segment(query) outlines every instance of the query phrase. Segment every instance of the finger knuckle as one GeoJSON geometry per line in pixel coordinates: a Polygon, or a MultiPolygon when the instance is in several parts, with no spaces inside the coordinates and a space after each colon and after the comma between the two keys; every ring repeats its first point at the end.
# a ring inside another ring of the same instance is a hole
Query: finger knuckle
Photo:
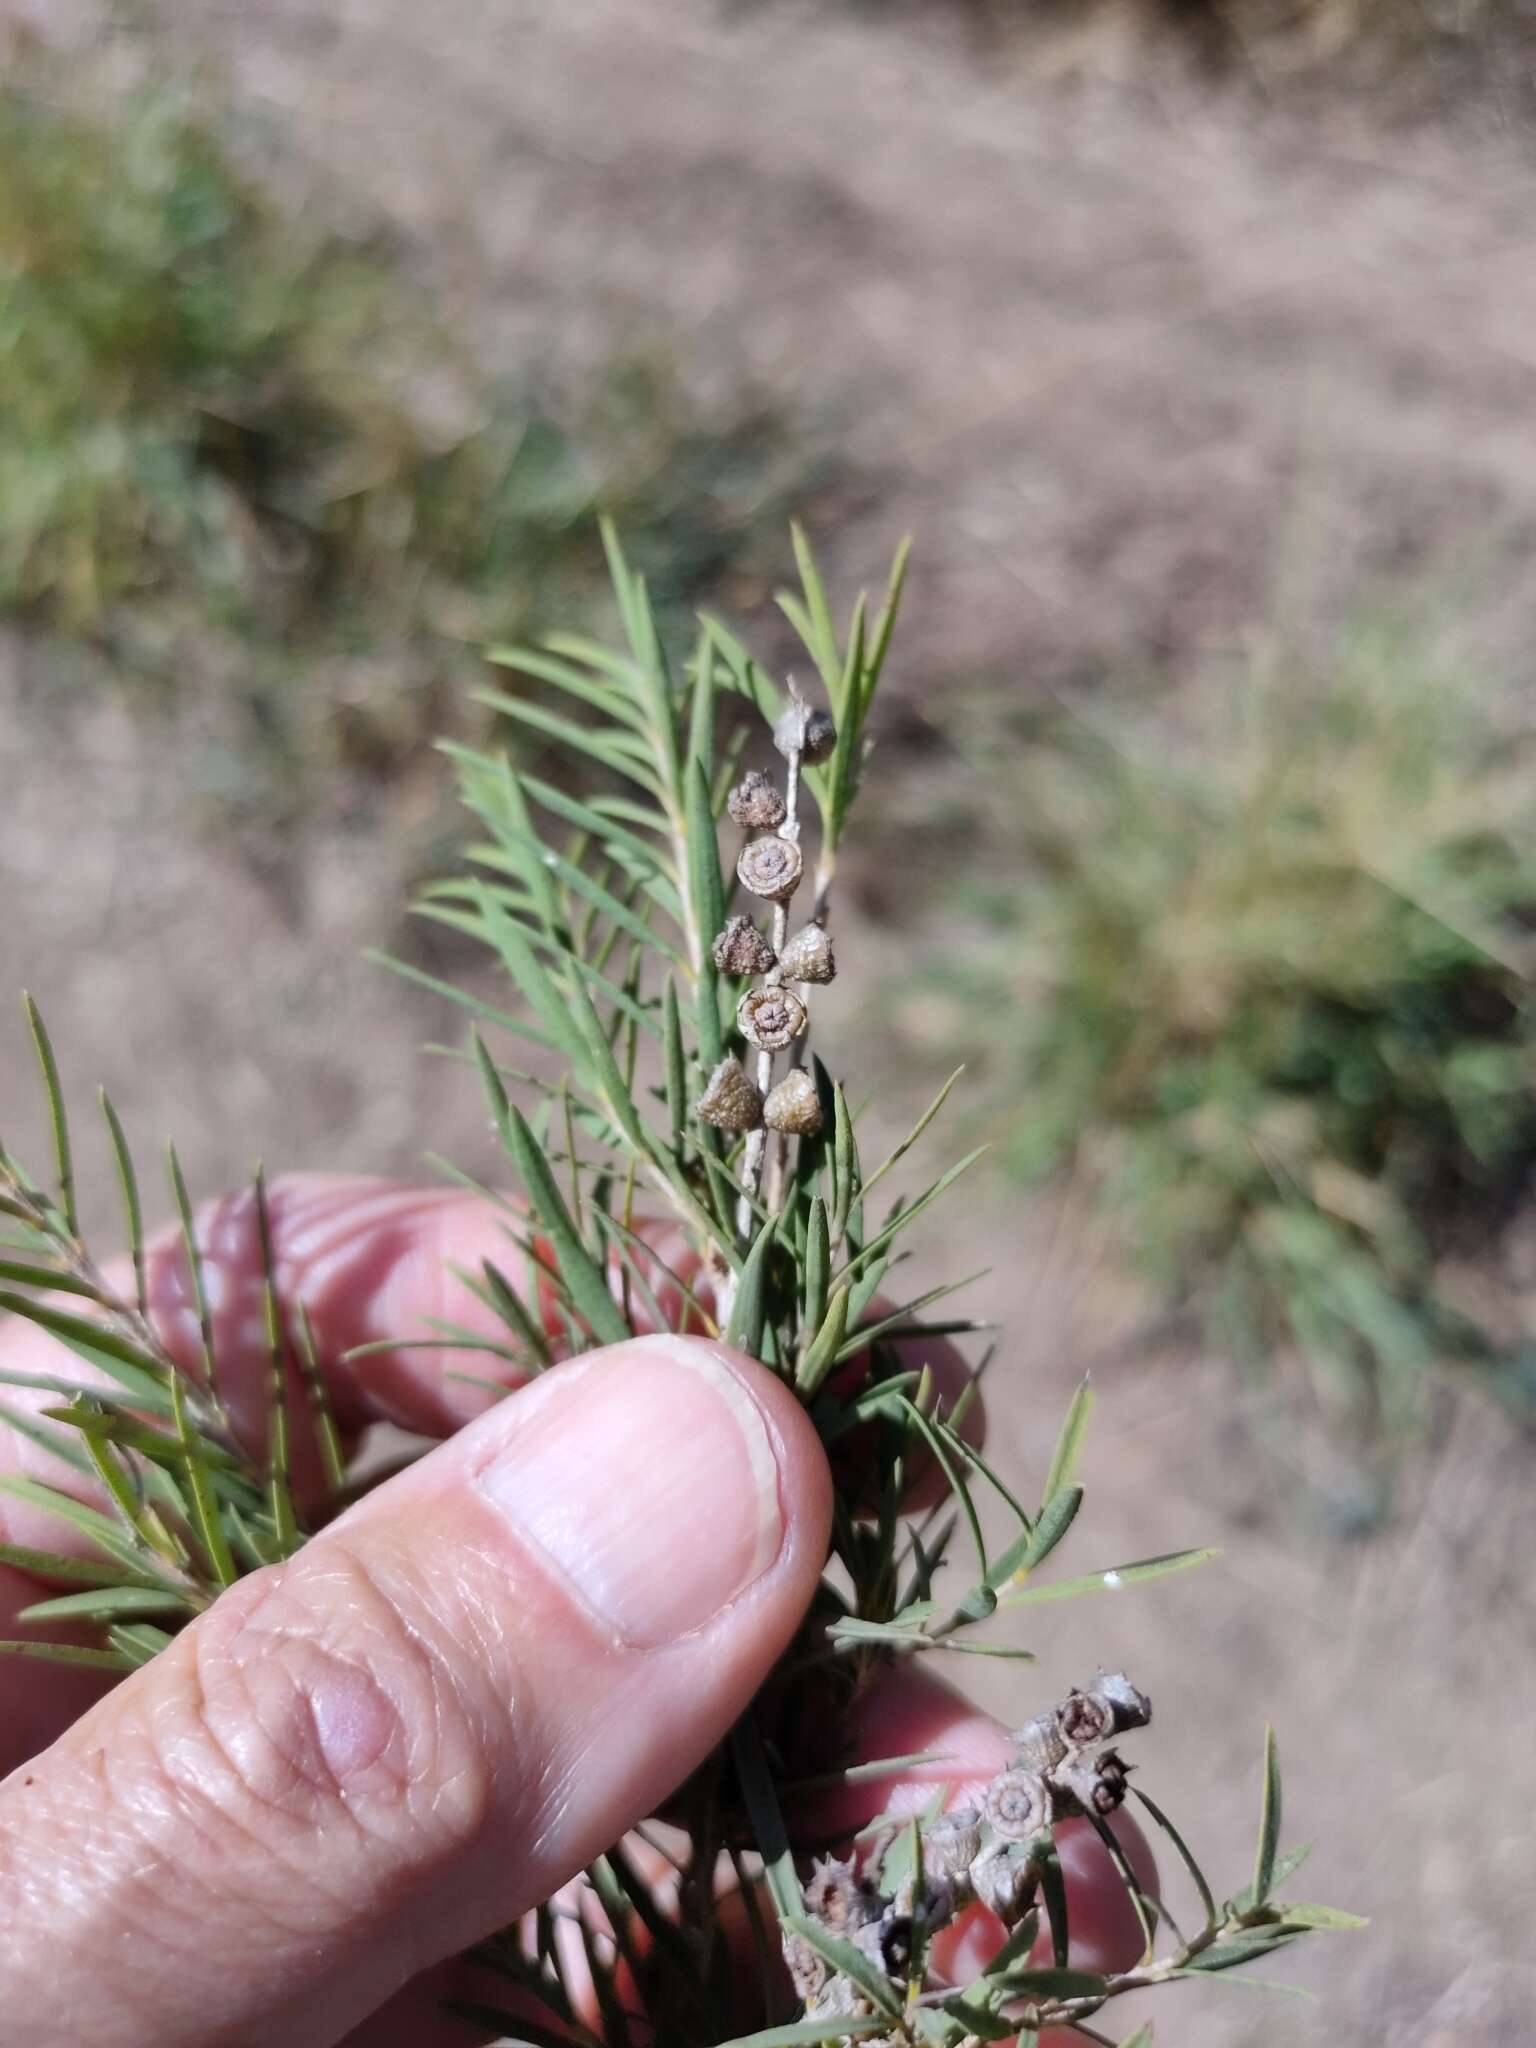
{"type": "Polygon", "coordinates": [[[482,1717],[457,1680],[452,1659],[436,1653],[393,1587],[386,1589],[360,1556],[332,1541],[312,1554],[243,1582],[189,1632],[185,1683],[153,1733],[160,1770],[207,1832],[253,1839],[266,1851],[305,1870],[318,1832],[325,1834],[327,1873],[360,1879],[382,1843],[390,1861],[430,1866],[459,1852],[485,1824],[494,1774],[482,1717]]]}

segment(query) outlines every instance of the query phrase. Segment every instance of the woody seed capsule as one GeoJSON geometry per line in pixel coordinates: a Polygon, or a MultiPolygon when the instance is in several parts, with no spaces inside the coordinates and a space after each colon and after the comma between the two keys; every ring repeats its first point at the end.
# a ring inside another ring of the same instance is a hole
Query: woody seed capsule
{"type": "Polygon", "coordinates": [[[783,972],[788,979],[803,983],[827,983],[835,977],[836,967],[832,945],[825,928],[812,923],[804,927],[788,941],[780,958],[783,972]]]}
{"type": "Polygon", "coordinates": [[[743,886],[753,894],[771,901],[783,901],[793,894],[800,881],[803,869],[803,858],[797,845],[784,838],[773,836],[756,839],[743,848],[738,861],[737,871],[743,886]]]}
{"type": "Polygon", "coordinates": [[[763,1097],[738,1060],[728,1057],[715,1067],[705,1091],[695,1105],[696,1114],[705,1122],[725,1131],[740,1132],[756,1129],[762,1120],[763,1097]]]}
{"type": "Polygon", "coordinates": [[[783,823],[787,813],[785,801],[769,775],[760,770],[751,770],[727,797],[727,808],[732,821],[745,828],[774,829],[783,823]]]}
{"type": "Polygon", "coordinates": [[[774,742],[779,751],[787,757],[799,752],[806,761],[816,763],[826,759],[834,750],[837,737],[835,721],[825,710],[810,710],[801,702],[795,702],[782,714],[773,729],[774,742]]]}
{"type": "Polygon", "coordinates": [[[749,1043],[764,1051],[777,1051],[785,1048],[805,1031],[808,1019],[804,1004],[788,988],[775,984],[749,991],[743,997],[737,1009],[737,1025],[749,1043]]]}
{"type": "Polygon", "coordinates": [[[764,1105],[763,1120],[769,1129],[796,1135],[813,1135],[823,1127],[823,1115],[820,1100],[814,1084],[803,1068],[794,1068],[773,1088],[764,1105]]]}
{"type": "Polygon", "coordinates": [[[748,917],[733,916],[713,941],[712,956],[716,967],[723,973],[742,975],[765,973],[774,966],[776,957],[769,941],[748,917]]]}

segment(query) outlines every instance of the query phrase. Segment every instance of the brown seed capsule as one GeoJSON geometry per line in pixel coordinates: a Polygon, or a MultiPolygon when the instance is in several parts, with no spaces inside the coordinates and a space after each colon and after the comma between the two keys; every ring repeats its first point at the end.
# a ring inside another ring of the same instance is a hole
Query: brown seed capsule
{"type": "Polygon", "coordinates": [[[823,1127],[823,1114],[816,1087],[804,1069],[794,1068],[771,1091],[763,1107],[763,1121],[769,1129],[801,1136],[813,1135],[823,1127]]]}
{"type": "Polygon", "coordinates": [[[1124,1673],[1101,1673],[1088,1690],[1095,1697],[1107,1703],[1113,1713],[1113,1733],[1148,1725],[1153,1714],[1150,1699],[1135,1687],[1124,1673]]]}
{"type": "Polygon", "coordinates": [[[830,937],[821,925],[809,924],[793,935],[785,945],[780,961],[784,975],[791,980],[803,983],[827,983],[834,979],[837,970],[830,937]]]}
{"type": "Polygon", "coordinates": [[[774,742],[779,751],[787,757],[797,752],[806,760],[813,763],[826,759],[833,752],[837,737],[835,721],[825,710],[813,710],[796,700],[780,717],[773,729],[774,742]]]}
{"type": "Polygon", "coordinates": [[[751,770],[730,792],[727,799],[727,808],[732,821],[745,828],[773,830],[782,824],[786,816],[785,801],[769,775],[760,770],[751,770]]]}
{"type": "Polygon", "coordinates": [[[732,1057],[723,1060],[715,1067],[705,1091],[695,1105],[696,1114],[705,1122],[725,1131],[742,1132],[759,1128],[763,1111],[762,1095],[738,1060],[732,1057]]]}
{"type": "Polygon", "coordinates": [[[742,849],[736,869],[743,886],[753,894],[771,901],[784,901],[793,894],[800,881],[803,869],[803,858],[797,845],[781,836],[757,838],[742,849]]]}
{"type": "Polygon", "coordinates": [[[1127,1788],[1128,1768],[1116,1752],[1108,1750],[1095,1759],[1080,1755],[1058,1769],[1051,1781],[1055,1796],[1055,1819],[1074,1813],[1096,1813],[1102,1816],[1110,1814],[1123,1804],[1127,1788]]]}
{"type": "Polygon", "coordinates": [[[1013,1734],[1016,1765],[1047,1773],[1061,1763],[1068,1753],[1067,1745],[1061,1733],[1058,1711],[1053,1711],[1038,1716],[1013,1734]]]}
{"type": "Polygon", "coordinates": [[[1008,1841],[1024,1841],[1043,1830],[1050,1819],[1050,1803],[1044,1783],[1036,1773],[1013,1768],[999,1775],[988,1788],[984,1806],[985,1816],[998,1838],[1008,1841]]]}
{"type": "Polygon", "coordinates": [[[975,1808],[967,1807],[945,1814],[922,1829],[922,1861],[925,1874],[956,1875],[968,1868],[981,1851],[981,1816],[975,1808]]]}
{"type": "Polygon", "coordinates": [[[1115,1733],[1115,1712],[1110,1702],[1098,1694],[1074,1689],[1057,1710],[1058,1723],[1062,1736],[1068,1745],[1075,1748],[1091,1747],[1107,1740],[1115,1733]]]}
{"type": "Polygon", "coordinates": [[[970,1869],[976,1898],[1011,1930],[1021,1919],[1036,1888],[1038,1879],[1028,1860],[1014,1862],[1000,1844],[975,1861],[970,1869]]]}
{"type": "Polygon", "coordinates": [[[804,1004],[790,991],[778,983],[748,991],[742,998],[737,1011],[737,1026],[749,1043],[764,1051],[777,1051],[785,1048],[804,1032],[808,1019],[804,1004]]]}
{"type": "Polygon", "coordinates": [[[721,972],[736,975],[763,974],[775,965],[776,956],[768,940],[748,917],[734,916],[713,940],[712,955],[715,965],[721,972]]]}

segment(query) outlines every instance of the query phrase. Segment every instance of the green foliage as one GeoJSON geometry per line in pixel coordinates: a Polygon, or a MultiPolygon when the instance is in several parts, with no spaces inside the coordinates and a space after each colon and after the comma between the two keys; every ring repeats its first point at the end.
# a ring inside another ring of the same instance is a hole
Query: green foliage
{"type": "Polygon", "coordinates": [[[1256,1367],[1295,1352],[1331,1414],[1392,1438],[1418,1416],[1430,1372],[1447,1358],[1487,1359],[1489,1341],[1450,1310],[1436,1284],[1439,1257],[1458,1242],[1487,1248],[1530,1169],[1536,1137],[1536,1020],[1529,983],[1536,870],[1527,752],[1461,679],[1428,672],[1408,641],[1362,635],[1322,683],[1289,669],[1253,682],[1192,741],[1157,725],[1054,732],[1010,788],[1026,884],[989,905],[1004,938],[966,967],[957,1030],[983,1051],[1007,1119],[1006,1158],[1029,1177],[1071,1160],[1091,1178],[1121,1235],[1162,1289],[1204,1302],[1218,1337],[1256,1367]]]}
{"type": "Polygon", "coordinates": [[[193,93],[162,85],[106,106],[87,105],[65,76],[32,62],[0,89],[0,609],[93,652],[151,703],[171,700],[192,679],[220,679],[246,753],[231,794],[272,803],[304,771],[386,769],[431,737],[455,708],[444,684],[469,671],[469,647],[549,618],[601,611],[604,578],[591,531],[598,503],[623,517],[667,612],[753,558],[753,535],[788,483],[804,484],[807,458],[771,412],[747,407],[717,422],[687,404],[663,362],[633,357],[557,412],[533,388],[491,385],[379,236],[353,237],[275,207],[227,154],[193,93]]]}
{"type": "MultiPolygon", "coordinates": [[[[686,1927],[673,1930],[618,1844],[586,1877],[660,2038],[681,2048],[711,2048],[737,2025],[718,1876],[724,1858],[748,1887],[767,1964],[766,1905],[877,2014],[884,2039],[917,2048],[1012,2037],[1016,2002],[1028,2027],[1080,2024],[1121,1993],[1269,1955],[1308,1928],[1345,1924],[1330,1908],[1276,1906],[1279,1772],[1271,1742],[1255,1883],[1223,1906],[1182,1843],[1205,1913],[1188,1938],[1145,1899],[1112,1835],[1104,1836],[1147,1936],[1143,1961],[1115,1977],[1067,1969],[1065,1891],[1048,1835],[1034,1840],[1057,1966],[1029,1966],[1037,1912],[984,1972],[959,1990],[926,1983],[922,1934],[899,1969],[804,1915],[795,1820],[805,1791],[870,1776],[844,1741],[860,1691],[893,1660],[972,1654],[1027,1659],[1003,1625],[1012,1608],[1197,1567],[1211,1553],[1187,1552],[1043,1584],[1036,1577],[1077,1523],[1090,1393],[1078,1394],[1031,1505],[964,1438],[962,1404],[941,1401],[925,1351],[936,1336],[972,1326],[928,1313],[954,1286],[902,1298],[902,1238],[977,1157],[920,1177],[914,1193],[874,1202],[885,1176],[927,1144],[951,1083],[874,1172],[862,1168],[856,1121],[841,1085],[812,1061],[822,1127],[754,1147],[761,1131],[725,1136],[694,1105],[722,1051],[737,1054],[737,980],[716,970],[710,943],[736,888],[717,831],[738,751],[726,712],[782,708],[739,642],[706,619],[685,662],[671,659],[648,590],[610,532],[605,537],[624,640],[614,647],[565,632],[494,658],[546,687],[549,703],[494,693],[511,729],[550,760],[548,780],[503,751],[451,750],[479,829],[464,874],[430,887],[423,909],[489,949],[505,969],[518,1007],[504,1012],[468,996],[471,1056],[524,1201],[499,1200],[524,1287],[489,1266],[469,1281],[506,1328],[487,1348],[537,1373],[562,1356],[659,1324],[658,1278],[676,1285],[691,1327],[743,1343],[795,1392],[830,1452],[836,1493],[827,1575],[786,1661],[724,1747],[679,1794],[686,1927]],[[948,1497],[912,1527],[901,1512],[916,1467],[932,1462],[948,1497]],[[1002,1536],[978,1507],[991,1494],[1002,1536]]],[[[290,1553],[323,1522],[348,1484],[308,1330],[281,1312],[258,1180],[271,1396],[262,1451],[238,1441],[225,1415],[195,1219],[173,1154],[169,1163],[203,1341],[196,1367],[170,1355],[144,1305],[141,1188],[119,1120],[105,1101],[105,1142],[122,1186],[136,1292],[124,1299],[80,1240],[74,1204],[78,1151],[45,1028],[30,1010],[54,1155],[47,1185],[0,1149],[4,1306],[50,1333],[95,1371],[41,1383],[59,1398],[38,1423],[8,1414],[73,1468],[70,1491],[19,1478],[0,1484],[89,1537],[94,1563],[12,1551],[10,1560],[69,1586],[22,1619],[95,1623],[100,1640],[79,1650],[39,1635],[0,1648],[132,1668],[155,1654],[236,1576],[290,1553]],[[312,1431],[323,1477],[313,1499],[292,1485],[298,1429],[312,1431]]],[[[829,917],[832,866],[865,762],[865,725],[900,595],[899,563],[878,625],[837,634],[810,552],[797,534],[803,587],[785,602],[843,720],[836,746],[804,779],[822,821],[814,899],[829,917]]],[[[576,1999],[546,1913],[531,1937],[510,1929],[476,1954],[524,1997],[517,2019],[476,2008],[523,2039],[560,2039],[576,1999]]],[[[768,1988],[755,2043],[858,2039],[874,2030],[856,2010],[781,2026],[768,1988]]],[[[586,1933],[586,1964],[613,2042],[628,2039],[609,1949],[586,1933]]],[[[923,1877],[922,1821],[906,1821],[878,1860],[923,1877]]],[[[798,744],[789,742],[785,832],[797,831],[798,744]]]]}

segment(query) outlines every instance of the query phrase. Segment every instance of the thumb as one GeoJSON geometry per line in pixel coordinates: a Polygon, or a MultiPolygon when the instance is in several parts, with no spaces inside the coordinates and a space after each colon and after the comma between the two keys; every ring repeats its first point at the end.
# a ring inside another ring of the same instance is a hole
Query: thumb
{"type": "Polygon", "coordinates": [[[0,1786],[0,1981],[15,2039],[219,2048],[281,2039],[296,2048],[333,2042],[410,1976],[539,1903],[660,1801],[722,1737],[795,1631],[825,1561],[831,1487],[816,1436],[790,1393],[764,1369],[715,1344],[652,1336],[558,1366],[353,1509],[286,1564],[246,1579],[41,1756],[0,1786]]]}

